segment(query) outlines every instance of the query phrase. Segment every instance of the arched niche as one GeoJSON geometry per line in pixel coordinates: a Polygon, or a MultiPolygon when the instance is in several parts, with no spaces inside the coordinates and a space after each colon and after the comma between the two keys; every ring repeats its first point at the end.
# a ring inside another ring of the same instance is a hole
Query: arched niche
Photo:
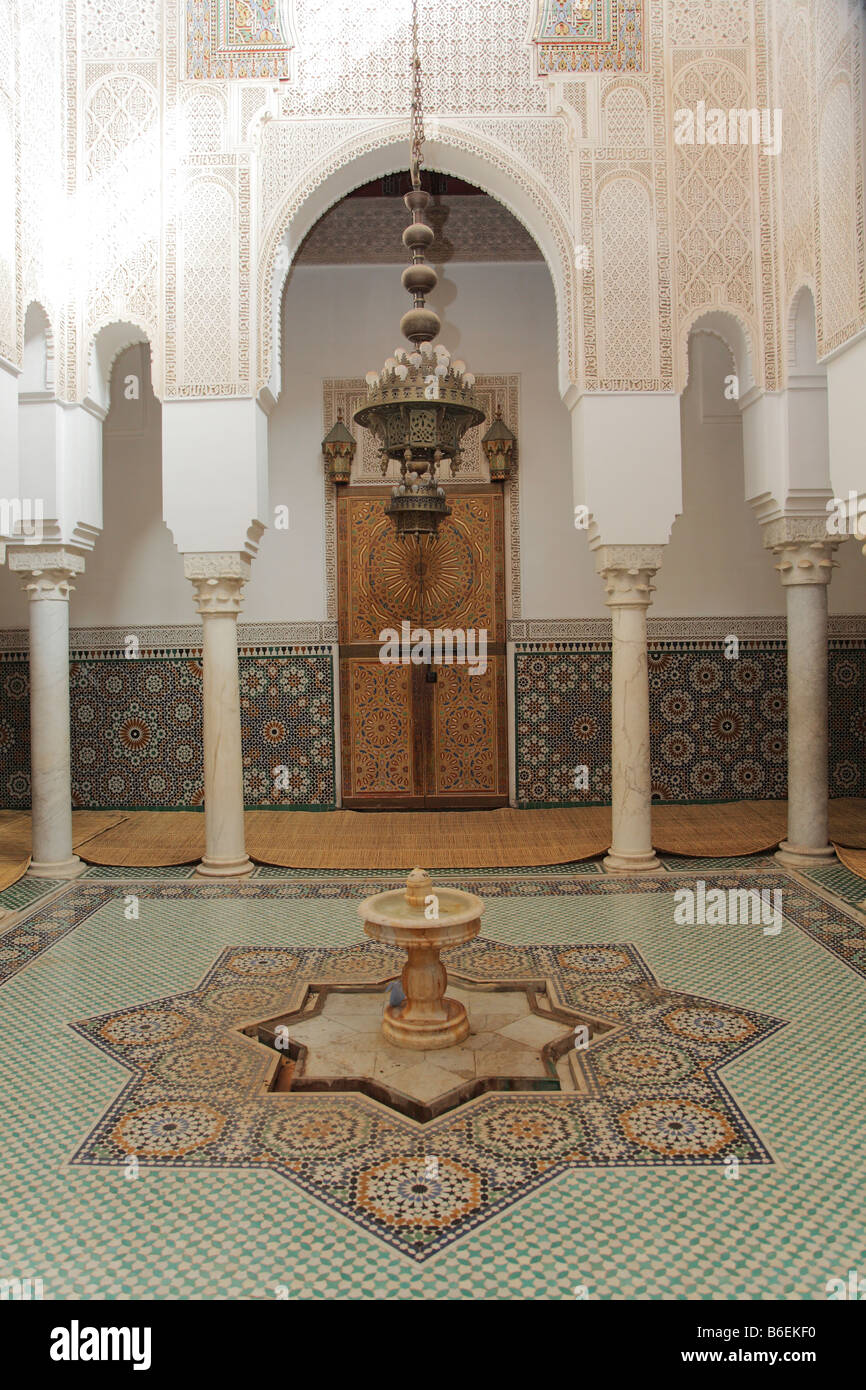
{"type": "MultiPolygon", "coordinates": [[[[296,252],[314,223],[334,204],[361,185],[405,168],[409,133],[403,123],[389,122],[344,142],[305,175],[302,181],[287,189],[263,237],[258,282],[260,312],[259,387],[261,401],[268,409],[281,391],[280,308],[284,284],[296,252]]],[[[564,218],[543,184],[506,148],[469,131],[437,122],[425,144],[425,168],[469,181],[500,202],[529,230],[546,260],[553,281],[557,308],[558,380],[562,396],[578,379],[574,259],[573,240],[564,218]]]]}
{"type": "Polygon", "coordinates": [[[54,392],[55,382],[54,359],[54,334],[47,310],[35,299],[27,307],[24,323],[24,338],[21,374],[18,381],[19,398],[34,395],[51,396],[54,392]]]}

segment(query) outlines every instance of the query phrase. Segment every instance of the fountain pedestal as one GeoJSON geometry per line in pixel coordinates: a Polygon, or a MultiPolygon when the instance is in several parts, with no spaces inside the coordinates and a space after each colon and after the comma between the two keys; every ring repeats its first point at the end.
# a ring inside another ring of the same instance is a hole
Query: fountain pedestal
{"type": "Polygon", "coordinates": [[[453,1046],[469,1035],[469,1021],[463,1004],[446,996],[447,972],[440,958],[441,950],[463,944],[478,934],[484,905],[479,897],[454,889],[434,889],[428,874],[417,868],[408,876],[406,891],[395,890],[366,899],[358,909],[365,933],[374,939],[406,949],[408,959],[401,978],[406,1000],[401,1006],[386,1006],[382,1026],[383,1036],[394,1046],[418,1050],[432,1050],[453,1046]]]}

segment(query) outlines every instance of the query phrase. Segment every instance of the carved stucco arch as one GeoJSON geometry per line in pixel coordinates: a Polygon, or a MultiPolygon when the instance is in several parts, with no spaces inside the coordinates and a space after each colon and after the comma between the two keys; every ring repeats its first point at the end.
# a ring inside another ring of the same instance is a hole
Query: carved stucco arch
{"type": "Polygon", "coordinates": [[[155,329],[130,318],[108,320],[94,327],[90,336],[87,349],[87,385],[85,401],[107,412],[110,402],[111,378],[115,362],[128,348],[138,344],[147,344],[150,350],[151,364],[151,383],[156,399],[162,401],[157,368],[159,335],[155,329]]]}
{"type": "Polygon", "coordinates": [[[43,341],[43,379],[40,386],[34,389],[50,392],[56,392],[56,341],[53,323],[46,301],[33,295],[23,306],[22,323],[22,375],[19,379],[19,393],[26,388],[22,385],[26,376],[24,353],[26,349],[26,330],[27,320],[31,309],[37,309],[42,317],[40,325],[43,341]]]}
{"type": "Polygon", "coordinates": [[[610,98],[625,89],[635,91],[640,95],[644,104],[645,140],[641,142],[635,142],[640,148],[651,143],[651,101],[646,79],[627,76],[621,77],[617,76],[606,84],[600,95],[599,107],[602,141],[608,148],[616,148],[615,143],[609,141],[607,137],[608,105],[610,98]]]}
{"type": "Polygon", "coordinates": [[[755,378],[754,367],[755,360],[753,344],[756,340],[754,328],[742,313],[728,306],[710,308],[698,307],[680,324],[678,360],[679,392],[683,392],[688,384],[689,376],[689,356],[688,351],[690,335],[697,332],[709,333],[724,342],[731,355],[739,382],[739,394],[741,398],[758,383],[755,378]]]}
{"type": "Polygon", "coordinates": [[[624,160],[621,164],[614,168],[607,171],[597,180],[594,191],[594,203],[597,212],[600,203],[601,195],[606,186],[614,181],[624,179],[638,183],[647,194],[650,201],[650,212],[653,207],[654,189],[652,181],[646,174],[633,163],[624,160]]]}
{"type": "MultiPolygon", "coordinates": [[[[206,100],[214,99],[219,109],[219,149],[216,153],[221,153],[225,149],[229,118],[229,112],[227,96],[218,82],[204,82],[185,94],[183,100],[179,105],[179,120],[186,128],[185,132],[188,136],[188,122],[192,111],[198,106],[202,106],[206,100]]],[[[195,153],[199,153],[200,149],[196,146],[195,153]]]]}
{"type": "Polygon", "coordinates": [[[797,361],[803,346],[798,346],[798,322],[804,296],[808,294],[811,304],[811,324],[817,348],[817,327],[816,290],[814,277],[808,276],[801,280],[790,296],[785,323],[786,375],[793,367],[808,368],[814,373],[821,372],[826,375],[826,368],[818,364],[816,351],[814,363],[797,361]]]}
{"type": "MultiPolygon", "coordinates": [[[[263,236],[258,275],[259,333],[258,356],[258,390],[266,405],[277,399],[281,389],[281,299],[292,260],[305,235],[324,212],[357,187],[373,179],[405,168],[409,134],[405,121],[376,123],[334,148],[285,193],[263,236]]],[[[553,281],[556,306],[560,394],[564,394],[578,380],[578,353],[574,263],[574,238],[563,213],[530,168],[504,146],[479,136],[469,128],[428,120],[425,166],[475,184],[506,207],[529,232],[543,254],[553,281]]]]}

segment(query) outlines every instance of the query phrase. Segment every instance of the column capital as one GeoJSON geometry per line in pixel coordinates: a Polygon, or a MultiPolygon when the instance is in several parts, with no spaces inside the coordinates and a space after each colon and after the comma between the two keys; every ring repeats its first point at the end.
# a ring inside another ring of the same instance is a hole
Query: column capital
{"type": "Polygon", "coordinates": [[[661,564],[664,546],[660,545],[600,545],[595,550],[596,570],[605,582],[607,605],[611,607],[649,607],[655,587],[651,581],[661,564]]]}
{"type": "Polygon", "coordinates": [[[833,569],[839,565],[832,554],[847,537],[828,533],[826,513],[822,515],[777,518],[763,526],[763,544],[776,558],[775,568],[779,573],[783,586],[829,584],[833,569]]]}
{"type": "Polygon", "coordinates": [[[78,553],[63,546],[45,547],[13,547],[9,549],[8,562],[10,570],[19,575],[22,588],[31,601],[43,600],[68,601],[70,593],[74,590],[73,578],[85,570],[85,559],[78,553]]]}
{"type": "Polygon", "coordinates": [[[241,611],[243,587],[250,575],[250,557],[240,552],[186,552],[184,556],[184,574],[193,584],[197,610],[202,615],[224,614],[236,616],[241,611]]]}

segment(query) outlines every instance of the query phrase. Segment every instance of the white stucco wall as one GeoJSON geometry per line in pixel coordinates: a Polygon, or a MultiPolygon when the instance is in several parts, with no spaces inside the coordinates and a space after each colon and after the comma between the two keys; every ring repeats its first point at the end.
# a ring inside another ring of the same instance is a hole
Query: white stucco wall
{"type": "MultiPolygon", "coordinates": [[[[681,401],[683,464],[683,514],[675,521],[656,584],[652,616],[784,615],[784,594],[769,553],[763,548],[760,527],[744,497],[742,429],[737,401],[725,399],[724,382],[734,368],[726,347],[718,338],[701,332],[691,339],[689,383],[681,401]]],[[[851,542],[841,545],[828,597],[830,613],[866,613],[866,565],[851,542]]]]}

